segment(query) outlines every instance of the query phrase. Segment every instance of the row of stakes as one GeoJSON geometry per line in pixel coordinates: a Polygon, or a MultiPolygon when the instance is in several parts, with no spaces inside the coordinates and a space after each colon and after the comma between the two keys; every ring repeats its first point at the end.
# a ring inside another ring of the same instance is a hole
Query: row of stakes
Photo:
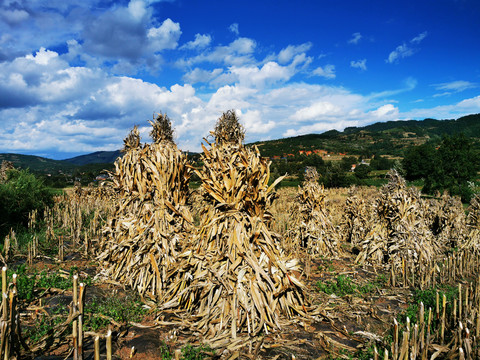
{"type": "MultiPolygon", "coordinates": [[[[13,274],[12,279],[12,283],[7,288],[7,267],[2,267],[2,299],[0,327],[0,359],[9,360],[11,355],[19,357],[21,354],[20,347],[23,346],[28,352],[28,348],[23,339],[21,334],[20,317],[17,306],[17,274],[13,274]]],[[[73,275],[73,309],[72,336],[73,358],[75,360],[83,359],[84,354],[84,350],[83,313],[85,293],[85,287],[84,283],[78,284],[78,275],[73,275]]],[[[104,337],[106,344],[106,360],[112,360],[112,332],[110,328],[105,336],[95,334],[94,345],[94,360],[100,360],[100,339],[104,337]]],[[[132,347],[129,357],[133,357],[136,348],[132,347]]]]}

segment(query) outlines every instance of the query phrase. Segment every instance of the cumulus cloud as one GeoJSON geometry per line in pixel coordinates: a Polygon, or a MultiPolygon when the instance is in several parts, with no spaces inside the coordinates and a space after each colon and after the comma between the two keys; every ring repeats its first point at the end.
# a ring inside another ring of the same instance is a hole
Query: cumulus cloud
{"type": "Polygon", "coordinates": [[[210,45],[210,44],[212,40],[211,36],[207,34],[202,35],[197,33],[195,36],[195,40],[191,41],[188,42],[181,46],[181,49],[186,49],[190,50],[195,49],[202,49],[210,45]]]}
{"type": "Polygon", "coordinates": [[[352,34],[352,38],[348,41],[348,43],[353,44],[358,44],[361,39],[362,39],[362,35],[358,32],[352,34]]]}
{"type": "Polygon", "coordinates": [[[12,26],[16,25],[28,19],[29,17],[29,13],[23,9],[0,9],[0,18],[7,23],[12,26]]]}
{"type": "Polygon", "coordinates": [[[223,69],[219,68],[214,69],[210,71],[208,70],[202,69],[197,67],[191,71],[185,74],[182,79],[186,82],[191,83],[189,84],[201,83],[199,82],[207,83],[217,78],[223,71],[223,69]]]}
{"type": "Polygon", "coordinates": [[[166,19],[159,28],[154,27],[149,29],[147,35],[147,39],[149,40],[148,49],[150,49],[154,52],[159,52],[166,49],[175,49],[178,44],[178,40],[181,34],[180,25],[174,22],[170,19],[166,19]]]}
{"type": "Polygon", "coordinates": [[[364,59],[360,59],[362,60],[355,61],[351,61],[350,64],[351,67],[360,69],[361,70],[365,71],[367,70],[366,61],[368,60],[364,59]]]}
{"type": "Polygon", "coordinates": [[[307,51],[311,49],[312,45],[313,44],[309,42],[304,44],[296,45],[290,45],[280,51],[278,55],[278,60],[280,64],[285,64],[291,61],[294,57],[307,51]]]}
{"type": "Polygon", "coordinates": [[[330,64],[328,64],[323,67],[317,67],[312,73],[315,75],[323,77],[329,79],[333,79],[336,77],[335,70],[335,66],[330,64]]]}
{"type": "Polygon", "coordinates": [[[188,67],[197,64],[203,63],[224,64],[228,66],[231,65],[240,66],[249,63],[255,63],[255,60],[253,56],[256,46],[256,42],[252,39],[240,37],[227,45],[219,45],[209,51],[206,51],[198,55],[189,58],[178,60],[176,64],[181,67],[188,67]]]}

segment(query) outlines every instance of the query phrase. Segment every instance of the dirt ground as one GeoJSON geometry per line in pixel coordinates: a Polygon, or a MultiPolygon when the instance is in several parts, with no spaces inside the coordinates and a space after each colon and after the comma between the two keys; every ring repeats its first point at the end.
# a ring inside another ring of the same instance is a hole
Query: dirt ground
{"type": "MultiPolygon", "coordinates": [[[[375,338],[380,339],[390,330],[394,316],[407,307],[408,289],[389,289],[387,284],[378,281],[382,274],[371,267],[362,267],[353,263],[353,255],[347,252],[343,258],[335,260],[326,260],[319,257],[312,259],[310,278],[301,273],[301,280],[307,285],[308,318],[298,318],[286,321],[281,330],[255,337],[240,334],[235,343],[236,350],[221,348],[209,353],[204,354],[204,358],[225,359],[303,359],[352,359],[372,344],[375,338]],[[372,289],[367,292],[356,291],[350,294],[339,296],[335,294],[328,295],[318,290],[317,283],[334,282],[337,277],[342,275],[349,277],[358,288],[366,284],[371,284],[372,289]]],[[[138,323],[113,325],[113,357],[119,359],[161,359],[167,352],[172,356],[186,345],[197,346],[210,343],[193,330],[167,323],[171,314],[148,314],[138,323]]],[[[93,296],[128,296],[129,290],[116,285],[95,283],[86,289],[86,302],[93,296]]],[[[71,254],[64,264],[78,267],[79,273],[94,276],[97,269],[91,261],[83,260],[80,254],[71,254]]],[[[47,308],[53,308],[59,304],[69,304],[72,298],[71,292],[65,291],[61,293],[54,293],[42,304],[47,308]]],[[[69,351],[71,344],[67,343],[46,356],[39,357],[39,359],[58,359],[71,358],[69,351]]],[[[93,336],[87,336],[84,345],[84,359],[93,359],[93,336]]],[[[55,268],[57,265],[45,261],[35,263],[38,270],[55,268]]],[[[101,341],[101,353],[105,355],[105,341],[101,341]]],[[[106,329],[98,333],[106,333],[106,329]]]]}

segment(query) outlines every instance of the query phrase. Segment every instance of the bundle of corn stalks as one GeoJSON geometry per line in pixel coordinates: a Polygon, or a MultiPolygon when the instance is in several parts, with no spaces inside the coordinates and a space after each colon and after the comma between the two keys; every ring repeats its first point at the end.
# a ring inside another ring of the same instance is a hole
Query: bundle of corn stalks
{"type": "Polygon", "coordinates": [[[460,248],[467,241],[468,233],[466,222],[466,218],[462,203],[459,197],[454,197],[444,194],[441,199],[434,223],[433,224],[432,232],[438,238],[438,243],[442,245],[446,248],[460,248]]]}
{"type": "Polygon", "coordinates": [[[376,202],[374,222],[370,231],[364,240],[359,243],[361,248],[356,260],[361,263],[365,262],[384,263],[392,261],[397,264],[403,259],[416,263],[424,259],[429,259],[440,252],[440,247],[427,225],[422,212],[422,201],[418,190],[413,187],[407,187],[405,181],[394,169],[388,173],[389,183],[383,186],[379,197],[376,202]]]}
{"type": "Polygon", "coordinates": [[[344,210],[340,227],[343,240],[354,245],[359,244],[367,235],[371,227],[373,216],[372,207],[367,205],[365,198],[365,193],[362,194],[360,190],[353,185],[349,190],[347,199],[345,200],[344,210]]]}
{"type": "Polygon", "coordinates": [[[468,209],[467,208],[468,214],[466,218],[466,224],[468,231],[468,235],[464,243],[460,246],[462,250],[472,250],[476,252],[480,251],[480,194],[476,194],[471,200],[468,209]]]}
{"type": "Polygon", "coordinates": [[[185,252],[178,256],[183,267],[172,271],[170,287],[159,305],[158,309],[187,309],[186,317],[192,325],[208,337],[215,337],[229,335],[234,339],[239,331],[252,335],[280,328],[282,317],[290,317],[297,313],[304,314],[304,285],[295,277],[299,270],[296,260],[287,258],[282,252],[276,237],[267,227],[272,218],[269,209],[274,197],[274,188],[281,178],[269,186],[269,162],[261,157],[257,148],[247,148],[242,145],[243,131],[234,112],[227,112],[219,120],[214,132],[215,142],[207,147],[203,146],[203,169],[195,171],[202,181],[203,210],[198,231],[185,252]]]}
{"type": "Polygon", "coordinates": [[[116,206],[104,229],[103,239],[98,250],[98,259],[104,262],[104,274],[110,278],[137,289],[141,295],[153,298],[161,297],[170,280],[167,274],[167,269],[176,262],[177,253],[181,250],[184,239],[191,231],[193,222],[188,203],[190,191],[188,185],[192,170],[185,156],[173,142],[170,121],[166,115],[159,114],[152,124],[153,129],[151,134],[155,142],[141,146],[138,130],[136,126],[125,140],[124,155],[115,162],[112,186],[117,195],[116,206]]]}
{"type": "Polygon", "coordinates": [[[337,257],[341,251],[338,238],[338,234],[332,223],[331,219],[326,209],[325,202],[326,195],[323,186],[318,183],[319,176],[315,167],[307,167],[305,174],[305,180],[302,187],[298,192],[293,213],[294,223],[292,229],[287,236],[286,247],[293,251],[300,246],[305,248],[311,253],[316,254],[320,253],[332,257],[337,257]]]}

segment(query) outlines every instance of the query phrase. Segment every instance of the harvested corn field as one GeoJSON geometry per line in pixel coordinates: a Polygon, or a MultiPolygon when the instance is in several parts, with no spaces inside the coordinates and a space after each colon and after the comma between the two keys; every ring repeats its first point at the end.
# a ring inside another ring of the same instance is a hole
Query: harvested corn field
{"type": "Polygon", "coordinates": [[[320,359],[403,359],[412,358],[479,359],[480,306],[478,197],[474,197],[466,213],[459,199],[445,195],[435,198],[424,198],[395,171],[389,173],[389,183],[381,188],[324,189],[319,183],[315,167],[307,169],[302,187],[276,189],[284,177],[272,179],[269,161],[255,148],[244,146],[244,131],[233,110],[221,115],[209,139],[204,139],[201,166],[195,168],[173,142],[174,130],[167,115],[159,114],[150,122],[152,143],[142,143],[137,127],[126,137],[123,155],[116,161],[114,172],[104,186],[73,189],[56,198],[54,206],[42,213],[29,214],[29,238],[20,238],[12,230],[5,239],[0,259],[5,266],[2,279],[1,354],[4,358],[85,358],[182,359],[320,359]],[[195,175],[200,181],[200,188],[192,190],[188,181],[195,175]]]}

